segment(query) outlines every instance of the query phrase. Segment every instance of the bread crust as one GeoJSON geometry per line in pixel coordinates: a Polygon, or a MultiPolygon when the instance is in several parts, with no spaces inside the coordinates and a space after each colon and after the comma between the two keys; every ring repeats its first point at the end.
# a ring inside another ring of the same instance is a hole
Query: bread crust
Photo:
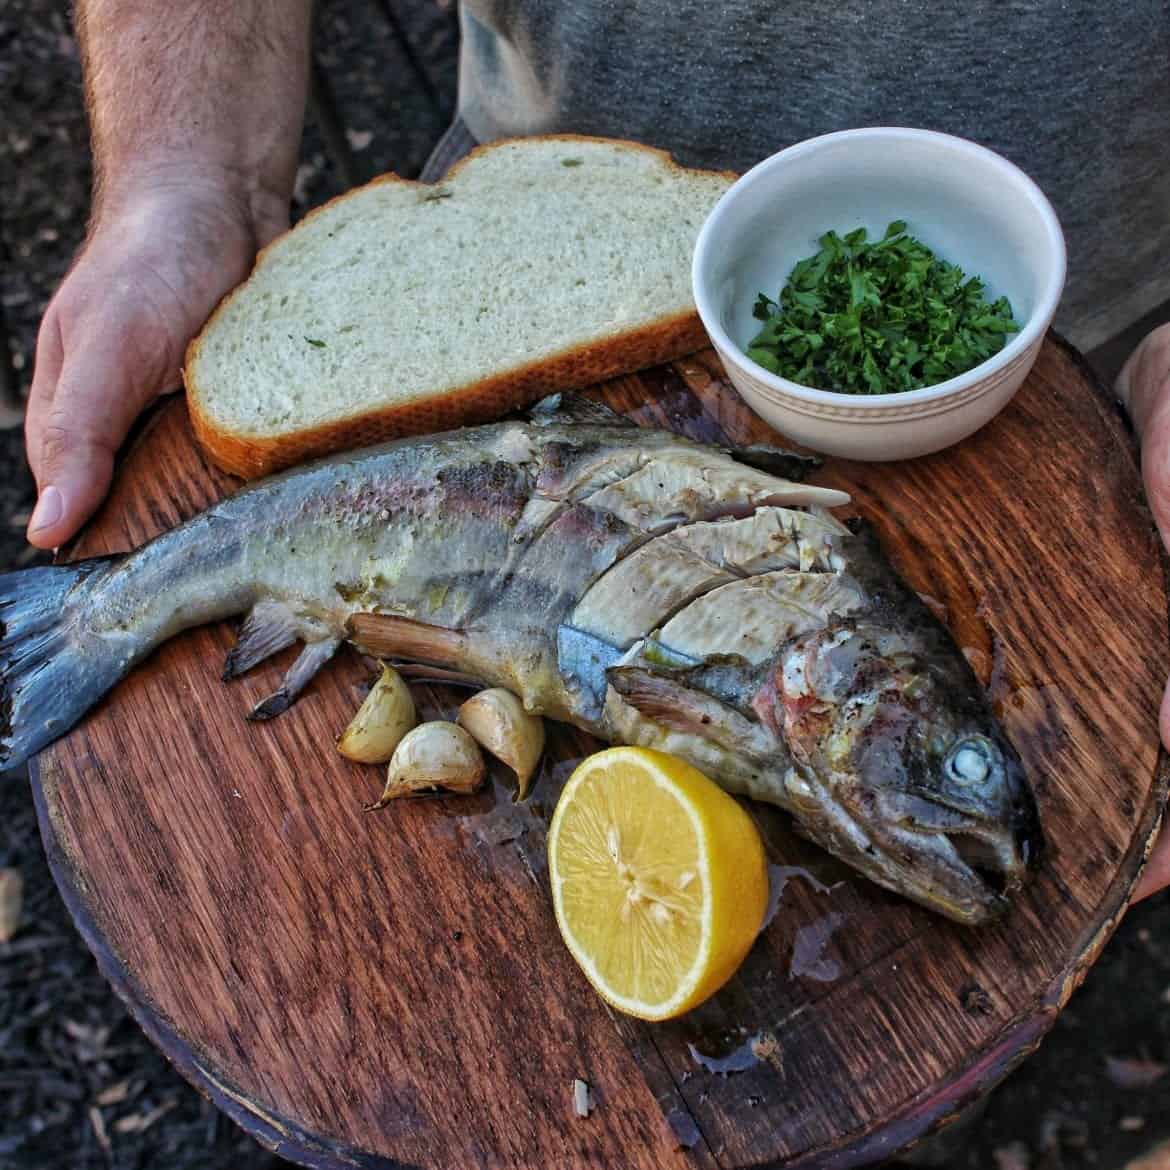
{"type": "MultiPolygon", "coordinates": [[[[247,479],[266,475],[306,459],[407,435],[447,429],[490,420],[558,390],[572,390],[678,358],[709,344],[696,311],[670,316],[593,343],[580,345],[488,378],[437,393],[274,436],[250,434],[221,428],[204,410],[201,390],[192,373],[203,339],[225,309],[247,287],[247,279],[224,296],[198,335],[187,346],[182,374],[194,434],[206,454],[220,469],[247,479]]],[[[569,134],[500,140],[477,147],[453,167],[443,181],[448,181],[477,156],[514,143],[602,143],[652,154],[669,169],[688,176],[709,176],[735,180],[735,173],[697,170],[679,165],[668,152],[631,141],[569,134]]],[[[427,185],[388,173],[328,201],[305,216],[301,224],[371,186],[392,182],[419,188],[427,185]]],[[[258,252],[253,268],[253,274],[269,251],[287,232],[258,252]]]]}

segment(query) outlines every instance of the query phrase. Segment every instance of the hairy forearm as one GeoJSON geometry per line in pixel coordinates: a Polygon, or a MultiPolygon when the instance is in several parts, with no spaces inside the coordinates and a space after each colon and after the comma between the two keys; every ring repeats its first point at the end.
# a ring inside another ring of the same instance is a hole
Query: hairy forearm
{"type": "Polygon", "coordinates": [[[183,4],[159,0],[76,0],[76,19],[82,51],[91,128],[98,206],[145,177],[200,172],[258,207],[287,201],[295,173],[308,73],[310,0],[197,0],[183,4]]]}

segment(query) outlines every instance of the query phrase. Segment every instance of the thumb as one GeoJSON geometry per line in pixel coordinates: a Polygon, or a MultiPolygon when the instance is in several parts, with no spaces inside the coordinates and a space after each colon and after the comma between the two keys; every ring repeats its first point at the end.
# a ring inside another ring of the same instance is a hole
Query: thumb
{"type": "Polygon", "coordinates": [[[27,536],[30,543],[44,549],[56,548],[71,538],[102,501],[111,481],[115,454],[140,409],[153,396],[154,386],[142,384],[134,375],[135,363],[112,336],[94,345],[70,347],[55,383],[39,401],[30,404],[27,432],[29,458],[38,486],[38,501],[30,520],[27,536]]]}

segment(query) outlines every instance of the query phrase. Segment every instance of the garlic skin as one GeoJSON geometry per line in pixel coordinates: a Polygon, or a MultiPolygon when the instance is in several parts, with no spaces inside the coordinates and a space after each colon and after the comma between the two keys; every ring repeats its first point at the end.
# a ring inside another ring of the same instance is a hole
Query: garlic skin
{"type": "Polygon", "coordinates": [[[400,742],[417,721],[414,703],[407,684],[394,669],[382,663],[382,672],[337,744],[338,751],[352,761],[368,764],[383,764],[390,760],[400,742]]]}
{"type": "Polygon", "coordinates": [[[386,786],[381,797],[369,810],[380,809],[392,800],[426,789],[440,788],[459,793],[472,793],[482,784],[486,771],[483,757],[475,741],[462,727],[450,722],[434,721],[421,724],[407,733],[398,745],[390,761],[386,786]]]}
{"type": "Polygon", "coordinates": [[[502,761],[517,774],[518,784],[517,800],[522,800],[527,794],[531,780],[544,748],[545,736],[543,720],[525,710],[519,698],[504,688],[491,688],[478,693],[462,705],[457,717],[458,723],[465,728],[481,747],[502,761]]]}

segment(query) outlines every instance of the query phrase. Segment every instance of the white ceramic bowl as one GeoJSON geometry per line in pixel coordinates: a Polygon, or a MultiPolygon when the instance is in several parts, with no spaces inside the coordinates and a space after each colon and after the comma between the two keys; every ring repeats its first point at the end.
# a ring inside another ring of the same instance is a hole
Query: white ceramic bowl
{"type": "Polygon", "coordinates": [[[904,459],[937,451],[973,433],[1006,405],[1032,367],[1061,295],[1065,273],[1065,241],[1052,206],[1034,182],[1000,155],[967,140],[921,129],[876,127],[839,132],[801,142],[761,162],[732,185],[712,210],[698,235],[692,267],[693,292],[700,316],[733,384],[756,412],[792,440],[827,454],[866,460],[904,459]],[[775,299],[796,261],[817,251],[819,236],[831,228],[843,233],[863,225],[878,239],[895,219],[907,220],[908,230],[941,257],[984,279],[990,300],[1006,294],[1021,328],[997,354],[963,375],[924,389],[884,395],[850,395],[808,388],[768,372],[745,356],[744,349],[761,325],[751,314],[760,291],[775,299]]]}

